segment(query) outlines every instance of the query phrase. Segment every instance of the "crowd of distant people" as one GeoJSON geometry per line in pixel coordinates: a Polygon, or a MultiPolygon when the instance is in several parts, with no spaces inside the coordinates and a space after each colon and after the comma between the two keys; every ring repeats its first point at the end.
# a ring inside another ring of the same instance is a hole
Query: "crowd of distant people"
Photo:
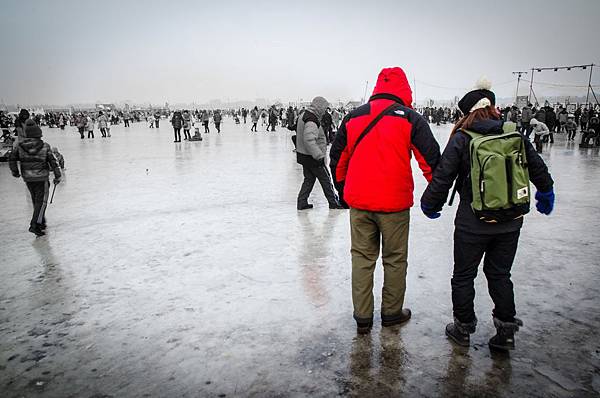
{"type": "MultiPolygon", "coordinates": [[[[267,132],[274,132],[278,126],[291,130],[295,130],[299,114],[306,108],[295,106],[272,105],[267,107],[260,107],[219,110],[211,110],[205,109],[169,111],[165,109],[149,110],[131,110],[103,109],[75,112],[57,112],[31,113],[31,119],[39,126],[64,129],[68,126],[76,127],[81,139],[93,139],[98,130],[103,138],[111,137],[111,126],[123,124],[125,128],[136,122],[145,122],[149,128],[159,128],[161,119],[165,119],[170,123],[174,133],[174,142],[182,142],[182,132],[184,141],[202,141],[201,132],[210,134],[210,125],[213,124],[218,134],[221,132],[221,125],[225,116],[231,117],[236,124],[251,124],[250,132],[258,132],[259,127],[267,132]]],[[[578,106],[570,112],[562,104],[539,106],[529,104],[521,109],[514,105],[499,109],[504,120],[516,123],[518,130],[528,138],[533,134],[536,148],[540,153],[544,143],[554,143],[554,133],[565,133],[569,142],[575,141],[576,134],[580,133],[580,147],[600,146],[600,118],[598,106],[592,107],[578,106]]],[[[458,107],[420,107],[416,109],[429,123],[439,125],[449,123],[455,124],[460,118],[461,114],[458,107]]],[[[329,145],[333,140],[337,129],[345,115],[352,110],[345,107],[328,107],[322,118],[321,123],[329,145]]],[[[0,111],[0,125],[2,129],[2,141],[5,143],[11,139],[9,128],[14,125],[18,114],[0,111]]]]}

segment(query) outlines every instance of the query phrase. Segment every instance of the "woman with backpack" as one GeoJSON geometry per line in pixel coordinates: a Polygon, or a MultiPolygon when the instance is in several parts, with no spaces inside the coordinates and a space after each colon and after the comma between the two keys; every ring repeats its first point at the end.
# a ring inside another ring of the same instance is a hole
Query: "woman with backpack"
{"type": "Polygon", "coordinates": [[[529,211],[529,180],[536,186],[537,192],[535,196],[537,211],[548,216],[552,212],[554,203],[553,181],[545,164],[530,142],[517,132],[513,123],[504,123],[495,107],[495,95],[491,90],[491,82],[481,79],[476,89],[466,94],[457,104],[464,115],[455,126],[439,163],[435,170],[431,181],[421,199],[421,209],[428,218],[438,218],[454,181],[460,200],[455,220],[454,245],[454,267],[451,282],[454,321],[446,326],[446,335],[459,345],[469,347],[471,334],[475,332],[477,320],[474,310],[474,281],[482,258],[490,296],[494,302],[493,319],[497,332],[488,342],[491,349],[507,350],[514,349],[514,334],[523,323],[516,317],[511,270],[517,248],[524,215],[529,211]]]}

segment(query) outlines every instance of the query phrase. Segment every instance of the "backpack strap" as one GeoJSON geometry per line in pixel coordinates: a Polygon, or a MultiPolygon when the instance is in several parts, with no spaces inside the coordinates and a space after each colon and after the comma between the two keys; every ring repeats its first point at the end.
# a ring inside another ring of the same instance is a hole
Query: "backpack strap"
{"type": "Polygon", "coordinates": [[[359,136],[356,141],[354,145],[351,153],[353,153],[358,145],[373,128],[387,113],[397,107],[401,106],[399,103],[395,102],[387,107],[374,118],[367,126],[359,136]]]}
{"type": "MultiPolygon", "coordinates": [[[[448,203],[449,206],[452,206],[455,198],[455,196],[458,190],[459,182],[457,177],[457,180],[455,181],[453,190],[450,199],[448,203]]],[[[459,129],[461,130],[457,130],[457,132],[461,132],[466,135],[473,139],[479,136],[480,134],[471,131],[465,130],[459,129]]]]}

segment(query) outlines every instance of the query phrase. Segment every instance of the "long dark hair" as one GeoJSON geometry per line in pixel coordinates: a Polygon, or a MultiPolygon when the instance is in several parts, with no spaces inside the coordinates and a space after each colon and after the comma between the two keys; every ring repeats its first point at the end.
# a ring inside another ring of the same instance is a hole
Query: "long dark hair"
{"type": "Polygon", "coordinates": [[[488,119],[499,120],[501,116],[495,107],[490,105],[484,108],[478,109],[462,117],[455,125],[451,133],[450,138],[460,129],[467,129],[471,128],[476,121],[488,119]]]}

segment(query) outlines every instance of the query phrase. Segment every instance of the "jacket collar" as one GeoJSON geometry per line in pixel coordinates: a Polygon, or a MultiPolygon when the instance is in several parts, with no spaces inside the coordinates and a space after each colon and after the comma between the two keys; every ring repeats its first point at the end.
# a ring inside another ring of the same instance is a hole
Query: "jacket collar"
{"type": "Polygon", "coordinates": [[[402,99],[395,95],[387,93],[379,93],[381,94],[376,94],[372,95],[369,99],[369,102],[379,99],[385,99],[394,101],[406,106],[406,105],[402,99]]]}
{"type": "Polygon", "coordinates": [[[483,135],[492,134],[497,134],[503,132],[503,126],[504,122],[502,120],[488,119],[480,120],[473,123],[473,124],[469,130],[472,130],[480,134],[485,134],[483,135]]]}

